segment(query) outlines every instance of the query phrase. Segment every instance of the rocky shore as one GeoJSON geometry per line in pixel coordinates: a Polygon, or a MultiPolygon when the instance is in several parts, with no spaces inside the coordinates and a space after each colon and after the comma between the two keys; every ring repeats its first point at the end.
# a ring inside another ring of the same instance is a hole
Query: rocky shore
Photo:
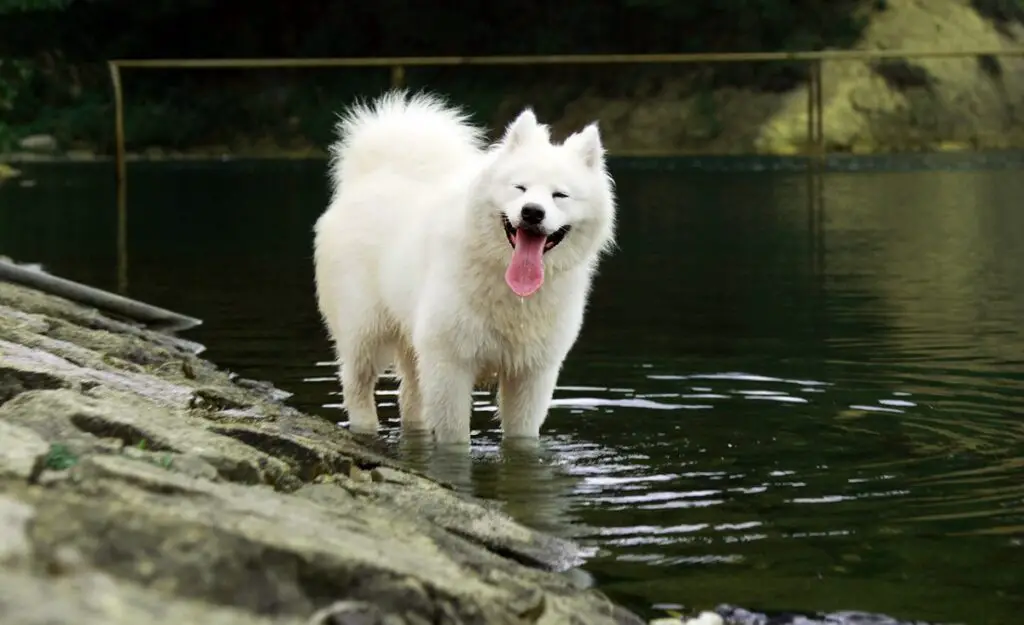
{"type": "MultiPolygon", "coordinates": [[[[104,625],[201,623],[205,625],[514,625],[642,625],[645,621],[592,588],[579,567],[585,554],[577,544],[520,525],[492,504],[456,493],[452,488],[400,465],[325,420],[299,412],[282,402],[288,395],[264,382],[242,379],[200,358],[201,346],[20,285],[0,280],[0,621],[6,625],[104,625]]],[[[649,625],[922,625],[859,612],[765,614],[722,604],[693,618],[671,612],[649,625]]]]}
{"type": "Polygon", "coordinates": [[[10,283],[0,282],[0,621],[13,624],[72,623],[336,624],[523,623],[640,624],[642,620],[565,572],[580,563],[580,551],[572,543],[531,531],[484,502],[468,499],[362,445],[342,428],[289,408],[271,385],[240,379],[198,357],[194,344],[108,317],[77,304],[10,283]]]}

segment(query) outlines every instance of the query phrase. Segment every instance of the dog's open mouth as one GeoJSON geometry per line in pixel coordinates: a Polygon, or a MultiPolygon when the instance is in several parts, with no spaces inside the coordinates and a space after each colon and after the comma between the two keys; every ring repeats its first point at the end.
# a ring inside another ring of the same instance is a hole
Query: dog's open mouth
{"type": "Polygon", "coordinates": [[[537,291],[544,282],[544,256],[564,239],[571,227],[565,226],[550,235],[537,226],[525,224],[515,229],[509,220],[502,214],[503,225],[507,239],[513,250],[505,276],[506,282],[515,294],[521,297],[528,297],[537,291]]]}
{"type": "MultiPolygon", "coordinates": [[[[566,225],[546,237],[543,249],[545,253],[549,251],[561,243],[571,229],[572,226],[566,225]]],[[[501,217],[507,239],[514,250],[516,246],[517,229],[513,226],[506,216],[502,215],[501,217]]],[[[541,235],[541,229],[528,226],[521,226],[520,229],[530,234],[541,235]]]]}

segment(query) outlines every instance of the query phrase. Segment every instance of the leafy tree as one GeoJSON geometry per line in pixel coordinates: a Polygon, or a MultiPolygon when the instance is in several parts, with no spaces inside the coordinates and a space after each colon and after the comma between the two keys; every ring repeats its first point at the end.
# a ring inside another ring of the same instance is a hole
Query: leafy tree
{"type": "Polygon", "coordinates": [[[48,10],[53,10],[66,8],[73,0],[0,0],[0,15],[9,13],[48,10]]]}

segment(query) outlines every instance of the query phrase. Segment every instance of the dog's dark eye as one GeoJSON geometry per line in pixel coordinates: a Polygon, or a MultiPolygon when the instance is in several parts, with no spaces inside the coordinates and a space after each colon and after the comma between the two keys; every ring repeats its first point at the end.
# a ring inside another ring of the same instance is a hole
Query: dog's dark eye
{"type": "Polygon", "coordinates": [[[556,199],[560,199],[569,198],[568,194],[558,191],[560,192],[554,192],[551,196],[556,199]]]}
{"type": "Polygon", "coordinates": [[[520,191],[525,193],[527,190],[525,186],[523,185],[515,185],[514,188],[520,191]]]}

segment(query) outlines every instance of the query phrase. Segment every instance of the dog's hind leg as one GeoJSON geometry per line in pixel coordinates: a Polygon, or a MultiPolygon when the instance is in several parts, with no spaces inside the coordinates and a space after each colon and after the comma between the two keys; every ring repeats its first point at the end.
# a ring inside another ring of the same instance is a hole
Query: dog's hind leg
{"type": "Polygon", "coordinates": [[[420,386],[415,353],[411,347],[403,346],[398,349],[396,358],[398,373],[400,378],[399,393],[399,406],[403,430],[412,433],[430,432],[430,425],[426,422],[423,412],[423,401],[420,386]]]}
{"type": "Polygon", "coordinates": [[[342,352],[339,349],[340,369],[344,407],[349,417],[350,431],[362,434],[376,434],[379,424],[374,395],[379,372],[375,347],[367,342],[358,342],[342,352]]]}

